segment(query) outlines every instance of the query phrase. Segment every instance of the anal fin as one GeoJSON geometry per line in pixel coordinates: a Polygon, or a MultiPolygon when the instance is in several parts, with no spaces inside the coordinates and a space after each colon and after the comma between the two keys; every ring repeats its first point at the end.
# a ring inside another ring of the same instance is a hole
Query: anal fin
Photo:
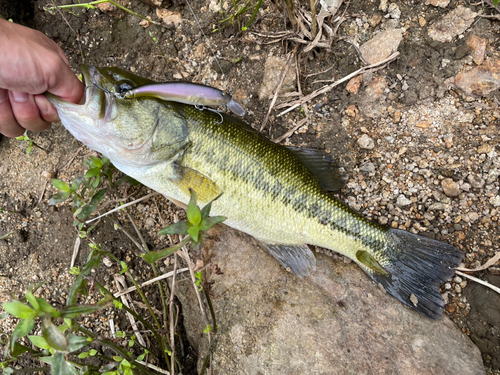
{"type": "Polygon", "coordinates": [[[316,258],[310,249],[306,244],[300,245],[286,245],[270,244],[261,242],[264,247],[277,259],[284,268],[289,269],[299,277],[308,276],[310,275],[310,269],[315,270],[316,268],[316,258]]]}

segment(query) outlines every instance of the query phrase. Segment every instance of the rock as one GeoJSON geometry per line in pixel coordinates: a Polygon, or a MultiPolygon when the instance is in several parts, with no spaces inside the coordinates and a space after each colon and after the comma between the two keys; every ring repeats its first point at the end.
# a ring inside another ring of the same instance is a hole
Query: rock
{"type": "Polygon", "coordinates": [[[386,16],[387,17],[389,17],[393,19],[400,19],[401,15],[401,11],[396,3],[391,3],[388,8],[388,12],[386,16]]]}
{"type": "Polygon", "coordinates": [[[488,41],[486,39],[478,37],[477,35],[472,35],[467,41],[467,45],[470,47],[473,52],[473,60],[477,65],[481,65],[483,63],[488,45],[488,41]]]}
{"type": "Polygon", "coordinates": [[[386,79],[382,76],[377,76],[373,78],[364,91],[360,94],[359,101],[359,109],[361,113],[365,116],[372,118],[377,118],[382,116],[382,108],[384,104],[386,97],[384,93],[387,87],[387,83],[386,79]]]}
{"type": "Polygon", "coordinates": [[[480,154],[487,154],[493,150],[492,146],[491,146],[487,144],[482,144],[484,145],[479,146],[477,150],[477,153],[480,154]]]}
{"type": "Polygon", "coordinates": [[[368,162],[368,163],[363,164],[359,169],[361,173],[368,174],[373,174],[375,171],[375,165],[372,163],[368,162]]]}
{"type": "MultiPolygon", "coordinates": [[[[317,269],[310,277],[299,278],[283,269],[278,262],[249,237],[226,227],[211,232],[217,241],[207,241],[206,249],[216,267],[208,268],[203,278],[211,285],[210,293],[218,325],[217,342],[213,355],[213,373],[250,375],[265,374],[281,375],[296,374],[403,374],[407,375],[428,374],[446,374],[479,375],[485,373],[479,351],[465,335],[446,316],[436,322],[424,318],[379,289],[353,261],[350,265],[318,253],[317,269]]],[[[205,358],[208,345],[196,297],[190,283],[179,283],[178,288],[188,337],[199,354],[198,371],[205,358]]]]}
{"type": "Polygon", "coordinates": [[[427,0],[425,4],[428,5],[432,5],[436,7],[446,8],[450,2],[450,0],[427,0]]]}
{"type": "Polygon", "coordinates": [[[388,0],[380,0],[379,9],[380,10],[383,12],[386,12],[388,8],[388,0]]]}
{"type": "MultiPolygon", "coordinates": [[[[500,368],[500,338],[498,334],[498,327],[500,327],[500,309],[497,307],[500,306],[500,295],[494,292],[490,289],[478,283],[471,283],[464,289],[463,293],[470,305],[470,311],[468,319],[468,326],[471,332],[470,336],[472,340],[482,351],[485,357],[490,356],[489,361],[484,364],[495,368],[500,368]]],[[[500,288],[500,276],[486,273],[483,277],[486,281],[500,288]]]]}
{"type": "Polygon", "coordinates": [[[466,72],[458,73],[454,80],[454,85],[468,94],[480,95],[485,95],[499,88],[500,86],[500,59],[491,58],[487,60],[480,66],[466,72]]]}
{"type": "Polygon", "coordinates": [[[444,16],[434,24],[429,27],[428,35],[434,40],[442,42],[451,42],[453,38],[461,34],[471,26],[477,14],[468,8],[464,7],[460,5],[455,9],[444,16]]]}
{"type": "Polygon", "coordinates": [[[442,180],[441,185],[445,194],[450,197],[457,197],[461,192],[461,191],[457,183],[450,178],[444,178],[446,179],[442,180]]]}
{"type": "Polygon", "coordinates": [[[374,148],[375,146],[373,139],[371,139],[368,135],[364,134],[358,139],[358,143],[360,147],[361,148],[370,150],[374,148]]]}
{"type": "Polygon", "coordinates": [[[362,75],[358,75],[350,80],[346,86],[346,90],[351,93],[353,94],[357,94],[360,86],[362,82],[362,75]]]}
{"type": "Polygon", "coordinates": [[[156,9],[156,13],[163,24],[167,25],[171,25],[176,26],[180,24],[182,20],[180,13],[176,11],[170,11],[164,8],[160,9],[156,9]]]}
{"type": "Polygon", "coordinates": [[[489,171],[488,176],[486,182],[488,184],[490,184],[496,181],[500,175],[500,170],[496,168],[493,169],[489,171]]]}
{"type": "Polygon", "coordinates": [[[489,201],[493,206],[498,207],[500,206],[500,196],[498,195],[491,197],[489,201]]]}
{"type": "Polygon", "coordinates": [[[467,179],[473,188],[480,189],[485,185],[485,181],[478,175],[469,174],[467,178],[467,179]]]}
{"type": "Polygon", "coordinates": [[[117,8],[116,5],[109,3],[99,3],[101,4],[97,4],[96,6],[100,11],[105,12],[111,12],[116,11],[117,8]]]}
{"type": "Polygon", "coordinates": [[[399,45],[402,39],[402,33],[401,29],[389,29],[381,32],[367,42],[360,46],[360,51],[364,59],[370,64],[377,63],[386,59],[393,53],[397,51],[399,45]]]}
{"type": "MultiPolygon", "coordinates": [[[[264,77],[259,92],[259,99],[262,100],[272,98],[280,80],[281,73],[287,63],[287,59],[276,56],[272,56],[267,59],[264,68],[264,77]]],[[[295,90],[296,82],[296,71],[293,62],[288,71],[279,94],[290,92],[295,90]]]]}
{"type": "Polygon", "coordinates": [[[402,194],[400,195],[399,195],[396,201],[396,205],[400,207],[403,207],[411,204],[413,202],[404,195],[402,194]]]}

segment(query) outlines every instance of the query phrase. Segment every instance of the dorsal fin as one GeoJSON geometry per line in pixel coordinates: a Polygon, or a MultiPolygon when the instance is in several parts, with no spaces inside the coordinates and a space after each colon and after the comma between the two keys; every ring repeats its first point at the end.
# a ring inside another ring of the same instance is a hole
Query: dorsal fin
{"type": "Polygon", "coordinates": [[[331,156],[322,151],[306,148],[300,148],[289,146],[285,147],[292,152],[308,169],[316,178],[323,189],[327,191],[336,191],[345,186],[346,182],[344,174],[340,169],[340,167],[337,162],[335,162],[331,156]]]}

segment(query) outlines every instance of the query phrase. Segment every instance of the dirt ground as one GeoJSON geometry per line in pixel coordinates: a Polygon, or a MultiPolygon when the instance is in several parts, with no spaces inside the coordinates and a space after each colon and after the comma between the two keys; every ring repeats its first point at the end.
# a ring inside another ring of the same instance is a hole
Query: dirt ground
{"type": "MultiPolygon", "coordinates": [[[[500,126],[499,91],[495,90],[484,98],[472,97],[446,85],[445,80],[471,67],[470,50],[466,42],[473,34],[489,40],[488,58],[498,57],[498,20],[478,17],[469,29],[449,43],[436,42],[428,36],[428,26],[460,4],[479,12],[482,4],[472,5],[465,1],[453,1],[445,9],[414,1],[395,1],[402,14],[398,25],[405,28],[398,59],[382,70],[374,74],[389,82],[381,100],[372,104],[366,102],[366,95],[347,92],[345,82],[308,103],[311,119],[282,143],[325,150],[345,167],[350,182],[338,195],[340,199],[372,219],[388,225],[415,231],[452,244],[465,252],[464,267],[473,268],[484,263],[498,251],[499,227],[498,175],[476,186],[468,175],[491,176],[498,167],[496,152],[500,152],[498,133],[500,126]],[[463,187],[459,196],[451,199],[444,194],[440,183],[448,177],[463,187]],[[357,140],[365,134],[375,141],[375,148],[362,148],[357,140]],[[411,198],[406,205],[401,196],[411,198]],[[369,114],[368,107],[379,114],[369,114]]],[[[238,33],[235,25],[213,33],[220,20],[218,13],[210,11],[208,4],[196,0],[191,3],[212,48],[217,54],[226,78],[222,78],[208,46],[184,0],[163,1],[161,8],[179,12],[183,22],[179,25],[142,27],[139,19],[120,10],[74,9],[74,15],[67,12],[51,14],[43,10],[50,0],[0,1],[0,13],[18,23],[40,30],[61,45],[76,73],[80,64],[121,67],[157,81],[183,79],[225,88],[226,79],[234,96],[248,110],[244,120],[258,129],[269,107],[269,100],[259,100],[258,93],[264,74],[263,66],[269,55],[284,56],[294,48],[294,43],[282,40],[269,44],[263,34],[291,29],[280,3],[264,1],[260,12],[249,31],[260,33],[238,33]]],[[[0,289],[3,302],[11,295],[20,296],[30,285],[45,280],[42,295],[56,303],[64,303],[67,284],[73,278],[68,272],[77,234],[69,205],[49,206],[47,201],[55,191],[41,174],[45,171],[57,171],[57,177],[68,182],[84,170],[83,159],[95,154],[80,145],[59,123],[47,131],[29,136],[45,150],[35,147],[29,156],[20,141],[3,138],[0,144],[0,207],[16,213],[0,212],[0,236],[13,233],[0,242],[0,289]]],[[[346,14],[331,48],[316,48],[298,57],[301,89],[305,95],[324,85],[313,81],[339,79],[363,66],[358,53],[348,39],[363,44],[390,21],[380,9],[379,1],[354,1],[339,11],[346,14]]],[[[442,290],[448,302],[446,313],[480,347],[486,369],[491,373],[500,373],[499,298],[484,288],[459,277],[444,285],[442,290]]],[[[158,196],[135,207],[132,211],[152,250],[165,245],[167,240],[157,238],[156,232],[181,212],[158,196]]],[[[94,240],[110,248],[116,256],[128,260],[141,280],[150,278],[127,237],[105,219],[94,231],[94,240]]],[[[278,139],[304,117],[298,109],[280,118],[274,109],[264,132],[273,139],[278,139]]],[[[138,13],[158,20],[155,8],[140,1],[120,2],[138,13]]],[[[500,287],[500,270],[497,265],[473,275],[500,287]]],[[[118,268],[100,270],[98,277],[112,287],[110,277],[118,268]]],[[[100,318],[104,322],[112,316],[118,325],[127,323],[107,309],[100,318]]],[[[83,240],[76,264],[83,264],[89,251],[83,240]]],[[[186,369],[197,360],[186,342],[186,369]]],[[[145,195],[149,189],[139,187],[129,190],[136,198],[145,195]]],[[[70,4],[69,0],[58,0],[57,5],[70,4]]],[[[496,14],[486,7],[485,14],[496,14]]],[[[131,225],[120,216],[125,226],[131,225]]]]}

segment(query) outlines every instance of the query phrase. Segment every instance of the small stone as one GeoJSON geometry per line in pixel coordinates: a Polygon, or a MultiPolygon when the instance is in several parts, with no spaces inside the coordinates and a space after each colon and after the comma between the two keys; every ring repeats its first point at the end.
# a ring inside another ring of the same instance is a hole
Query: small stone
{"type": "Polygon", "coordinates": [[[485,181],[479,176],[477,175],[469,174],[467,178],[473,188],[480,189],[485,185],[485,181]]]}
{"type": "Polygon", "coordinates": [[[416,127],[424,129],[429,127],[429,123],[426,121],[420,121],[422,122],[418,122],[415,126],[416,127]]]}
{"type": "Polygon", "coordinates": [[[351,93],[353,94],[357,94],[360,86],[362,82],[362,75],[358,75],[350,80],[346,86],[346,90],[351,93]]]}
{"type": "Polygon", "coordinates": [[[368,135],[364,134],[358,139],[358,143],[361,148],[370,150],[374,148],[375,146],[373,139],[371,139],[368,135]]]}
{"type": "Polygon", "coordinates": [[[416,307],[418,304],[418,298],[412,293],[410,296],[410,300],[413,304],[416,307]]]}
{"type": "Polygon", "coordinates": [[[444,16],[434,24],[429,27],[428,35],[434,40],[442,42],[451,42],[455,37],[464,32],[471,26],[474,21],[477,14],[468,8],[460,5],[455,9],[444,16]]]}
{"type": "Polygon", "coordinates": [[[359,168],[360,172],[368,174],[371,174],[375,172],[375,165],[372,163],[365,163],[359,168]]]}
{"type": "Polygon", "coordinates": [[[453,179],[449,178],[445,178],[445,179],[441,181],[441,185],[445,194],[450,197],[457,197],[461,192],[461,191],[458,185],[453,179]]]}
{"type": "Polygon", "coordinates": [[[387,225],[388,221],[388,218],[384,216],[382,216],[378,218],[379,223],[382,225],[387,225]]]}
{"type": "Polygon", "coordinates": [[[162,4],[162,0],[140,0],[144,3],[150,6],[155,7],[160,7],[162,4]]]}
{"type": "Polygon", "coordinates": [[[364,59],[370,64],[377,63],[386,59],[393,53],[397,51],[399,45],[402,39],[402,33],[401,29],[388,29],[381,32],[367,42],[360,46],[360,51],[364,59]]]}
{"type": "MultiPolygon", "coordinates": [[[[259,99],[262,100],[268,99],[272,97],[280,79],[283,68],[287,65],[287,59],[276,56],[271,56],[266,61],[264,67],[264,76],[259,92],[259,99]]],[[[293,91],[295,89],[296,81],[296,70],[293,63],[289,68],[280,92],[282,94],[293,91]]]]}
{"type": "Polygon", "coordinates": [[[427,23],[424,17],[420,16],[418,17],[419,25],[422,27],[424,27],[426,24],[427,23]]]}
{"type": "Polygon", "coordinates": [[[472,35],[467,41],[467,45],[472,49],[473,53],[473,60],[477,65],[481,65],[483,63],[488,45],[488,41],[487,40],[476,35],[472,35]]]}
{"type": "Polygon", "coordinates": [[[388,0],[380,0],[379,10],[383,11],[381,12],[386,12],[388,8],[388,0]]]}
{"type": "Polygon", "coordinates": [[[395,123],[399,123],[401,120],[402,116],[402,112],[400,110],[396,110],[398,111],[395,111],[393,116],[393,120],[395,123]]]}
{"type": "Polygon", "coordinates": [[[105,256],[102,261],[103,261],[104,265],[109,268],[112,267],[113,264],[109,257],[107,257],[105,256]]]}
{"type": "Polygon", "coordinates": [[[47,181],[50,181],[55,178],[55,173],[51,171],[44,171],[43,170],[42,175],[47,181]]]}
{"type": "Polygon", "coordinates": [[[487,184],[491,184],[497,180],[500,175],[500,170],[496,168],[495,168],[491,170],[490,169],[486,182],[487,184]]]}
{"type": "Polygon", "coordinates": [[[374,14],[368,21],[371,27],[376,27],[381,21],[383,17],[379,14],[374,14]]]}
{"type": "Polygon", "coordinates": [[[489,201],[491,202],[489,203],[496,207],[500,207],[500,196],[498,195],[491,197],[489,201]]]}
{"type": "Polygon", "coordinates": [[[96,6],[100,11],[105,12],[111,12],[116,11],[117,7],[113,4],[109,3],[99,3],[101,4],[97,4],[96,6]]]}
{"type": "Polygon", "coordinates": [[[487,144],[482,144],[484,145],[479,146],[477,150],[478,154],[486,154],[492,151],[493,150],[491,146],[487,144]]]}
{"type": "Polygon", "coordinates": [[[400,19],[401,15],[401,11],[397,4],[393,3],[391,3],[388,8],[388,12],[387,16],[393,19],[400,19]]]}
{"type": "Polygon", "coordinates": [[[156,9],[156,13],[158,17],[165,25],[171,25],[176,26],[180,24],[182,20],[182,18],[179,12],[175,11],[170,11],[164,8],[160,9],[156,9]]]}
{"type": "Polygon", "coordinates": [[[485,95],[499,88],[500,86],[500,59],[492,58],[487,60],[480,66],[466,72],[458,73],[454,80],[454,85],[466,93],[472,95],[479,95],[477,96],[485,95]]]}
{"type": "Polygon", "coordinates": [[[355,118],[359,111],[356,107],[355,105],[349,105],[351,106],[347,107],[345,113],[348,117],[355,118]]]}
{"type": "Polygon", "coordinates": [[[426,5],[432,5],[436,7],[446,8],[450,2],[450,0],[427,0],[426,3],[426,5]]]}
{"type": "Polygon", "coordinates": [[[402,207],[412,204],[412,201],[406,197],[407,196],[401,194],[401,195],[398,196],[396,203],[397,206],[402,207]]]}
{"type": "Polygon", "coordinates": [[[462,292],[462,289],[460,285],[458,284],[456,284],[454,290],[455,288],[455,292],[459,294],[460,293],[462,292]]]}
{"type": "Polygon", "coordinates": [[[149,217],[145,220],[145,224],[146,228],[153,228],[155,226],[155,222],[153,218],[149,217]]]}

